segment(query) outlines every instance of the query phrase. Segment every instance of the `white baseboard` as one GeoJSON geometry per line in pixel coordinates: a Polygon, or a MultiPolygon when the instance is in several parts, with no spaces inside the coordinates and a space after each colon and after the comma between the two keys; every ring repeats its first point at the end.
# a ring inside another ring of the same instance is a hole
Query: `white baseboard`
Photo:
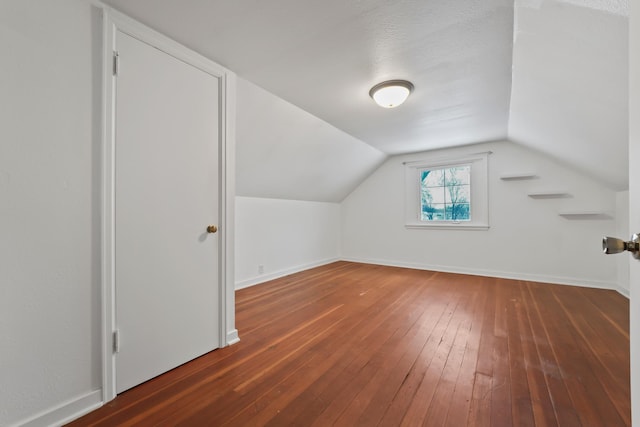
{"type": "Polygon", "coordinates": [[[235,289],[237,290],[256,285],[268,281],[299,272],[335,262],[341,259],[336,257],[323,260],[293,267],[281,270],[271,273],[253,277],[252,278],[236,282],[235,289]]]}
{"type": "Polygon", "coordinates": [[[615,289],[617,292],[624,296],[628,299],[630,298],[630,291],[627,289],[620,286],[616,286],[615,289]]]}
{"type": "Polygon", "coordinates": [[[102,390],[97,390],[68,401],[48,410],[42,412],[34,416],[15,425],[15,426],[30,427],[61,426],[82,416],[102,406],[102,390]]]}
{"type": "Polygon", "coordinates": [[[448,266],[406,262],[402,261],[349,257],[334,258],[298,266],[269,274],[259,276],[236,283],[236,290],[248,287],[274,279],[341,260],[345,261],[415,269],[452,273],[474,275],[546,283],[586,287],[592,288],[614,290],[629,298],[629,291],[613,283],[571,277],[537,274],[468,268],[456,266],[448,266]]]}
{"type": "Polygon", "coordinates": [[[513,272],[467,268],[455,266],[448,266],[411,263],[399,261],[359,258],[344,257],[341,259],[345,261],[407,268],[452,273],[474,275],[537,282],[576,286],[603,289],[616,290],[624,295],[621,288],[614,284],[606,282],[596,281],[577,278],[513,272]]]}
{"type": "Polygon", "coordinates": [[[228,332],[227,331],[226,340],[226,345],[229,346],[235,344],[240,341],[237,328],[233,330],[228,332]]]}

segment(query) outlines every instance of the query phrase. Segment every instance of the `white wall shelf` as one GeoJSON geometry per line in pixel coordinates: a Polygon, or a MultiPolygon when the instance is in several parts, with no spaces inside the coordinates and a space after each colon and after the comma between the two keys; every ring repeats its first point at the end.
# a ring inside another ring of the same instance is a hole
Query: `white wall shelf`
{"type": "Polygon", "coordinates": [[[523,180],[527,180],[536,178],[537,176],[535,173],[531,172],[527,172],[523,173],[509,173],[500,175],[500,179],[503,180],[508,181],[523,180]]]}
{"type": "Polygon", "coordinates": [[[548,199],[569,198],[573,196],[566,191],[537,191],[528,193],[528,197],[535,199],[548,199]]]}
{"type": "Polygon", "coordinates": [[[567,211],[563,212],[559,212],[558,215],[570,220],[609,220],[614,218],[612,214],[602,211],[567,211]]]}

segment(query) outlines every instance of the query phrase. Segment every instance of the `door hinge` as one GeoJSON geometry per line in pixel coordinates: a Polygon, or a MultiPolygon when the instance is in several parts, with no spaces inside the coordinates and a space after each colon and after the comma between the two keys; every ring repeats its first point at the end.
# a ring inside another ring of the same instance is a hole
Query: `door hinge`
{"type": "Polygon", "coordinates": [[[114,353],[118,353],[120,350],[120,339],[119,330],[115,330],[113,333],[113,351],[114,353]]]}
{"type": "Polygon", "coordinates": [[[118,75],[119,71],[119,53],[116,51],[114,51],[113,54],[113,75],[116,76],[118,75]]]}

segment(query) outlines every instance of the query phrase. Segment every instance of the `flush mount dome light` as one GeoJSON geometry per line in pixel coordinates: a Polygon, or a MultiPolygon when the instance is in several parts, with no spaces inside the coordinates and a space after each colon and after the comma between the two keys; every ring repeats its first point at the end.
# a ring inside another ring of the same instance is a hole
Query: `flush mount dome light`
{"type": "Polygon", "coordinates": [[[369,94],[376,103],[382,107],[387,108],[393,108],[405,102],[414,87],[411,82],[404,80],[390,80],[378,84],[371,88],[369,94]]]}

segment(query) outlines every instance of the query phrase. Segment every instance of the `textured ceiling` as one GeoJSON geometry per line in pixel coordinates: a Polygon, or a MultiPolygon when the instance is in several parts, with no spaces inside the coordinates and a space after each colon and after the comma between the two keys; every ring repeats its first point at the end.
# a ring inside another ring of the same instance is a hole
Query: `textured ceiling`
{"type": "Polygon", "coordinates": [[[456,2],[421,0],[390,1],[386,0],[349,1],[341,0],[306,1],[294,0],[257,1],[253,0],[107,0],[109,4],[227,67],[239,75],[350,134],[390,154],[497,139],[506,137],[510,90],[513,23],[513,3],[505,0],[461,0],[456,2]],[[417,88],[406,104],[395,110],[382,110],[368,96],[369,88],[379,82],[396,78],[409,79],[417,88]]]}
{"type": "MultiPolygon", "coordinates": [[[[515,0],[462,0],[458,1],[434,0],[306,0],[232,0],[105,0],[110,5],[229,68],[235,73],[388,155],[506,138],[546,153],[588,173],[617,189],[625,188],[627,179],[626,157],[627,27],[628,5],[625,0],[515,0]],[[407,103],[390,111],[376,106],[368,96],[369,88],[380,81],[397,78],[411,80],[417,87],[407,103]]],[[[252,162],[238,155],[239,168],[252,162]]],[[[315,168],[321,172],[330,161],[326,159],[315,168]]],[[[332,146],[336,157],[342,156],[339,146],[332,146]]],[[[247,144],[259,144],[265,141],[238,141],[247,144]]],[[[309,144],[310,149],[320,150],[318,144],[309,144]]],[[[372,156],[371,165],[379,161],[372,156]]],[[[324,136],[332,139],[330,130],[324,136]]]]}

